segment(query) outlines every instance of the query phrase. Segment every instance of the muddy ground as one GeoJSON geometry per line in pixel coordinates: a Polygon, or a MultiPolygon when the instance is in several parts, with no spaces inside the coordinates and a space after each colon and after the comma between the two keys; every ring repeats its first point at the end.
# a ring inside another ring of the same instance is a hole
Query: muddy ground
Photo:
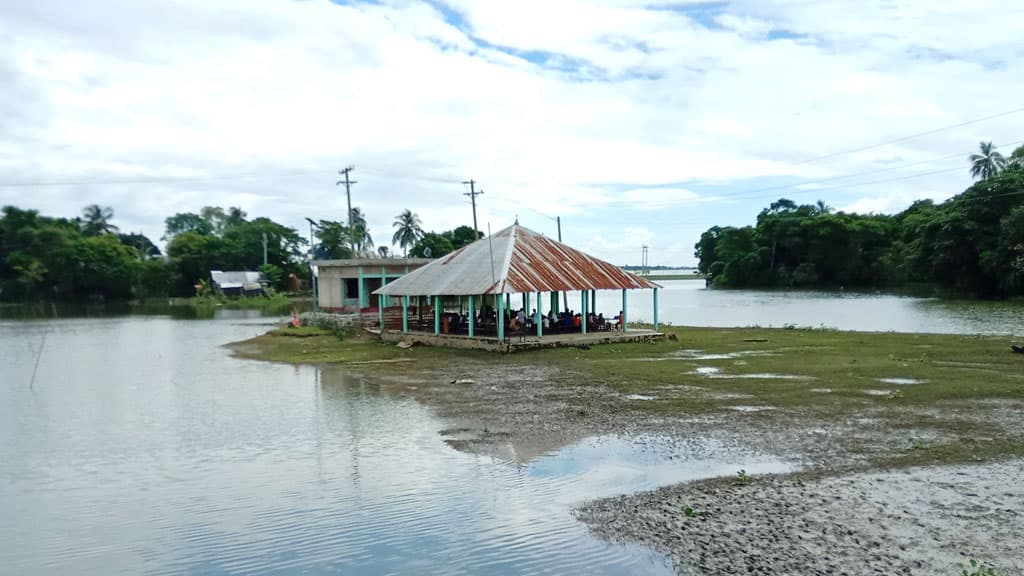
{"type": "MultiPolygon", "coordinates": [[[[451,425],[438,433],[454,448],[524,462],[595,434],[656,434],[679,438],[711,438],[733,454],[769,454],[791,462],[800,471],[785,476],[755,476],[742,485],[732,478],[691,483],[584,504],[576,513],[598,535],[608,540],[642,543],[667,554],[679,574],[861,574],[892,573],[918,575],[960,574],[959,564],[975,558],[992,564],[1004,575],[1024,573],[1024,462],[1018,461],[879,470],[876,462],[914,450],[914,442],[941,442],[941,429],[893,429],[868,406],[841,418],[818,418],[798,410],[730,411],[712,413],[659,415],[645,408],[643,398],[626,395],[571,370],[537,366],[522,359],[486,356],[434,368],[388,365],[386,378],[375,378],[375,366],[324,367],[327,382],[333,369],[351,375],[354,369],[389,393],[411,396],[431,407],[451,425]]],[[[957,403],[958,418],[976,419],[1021,434],[1021,403],[988,401],[974,408],[957,403]]],[[[696,389],[676,392],[699,395],[707,391],[696,389]]]]}

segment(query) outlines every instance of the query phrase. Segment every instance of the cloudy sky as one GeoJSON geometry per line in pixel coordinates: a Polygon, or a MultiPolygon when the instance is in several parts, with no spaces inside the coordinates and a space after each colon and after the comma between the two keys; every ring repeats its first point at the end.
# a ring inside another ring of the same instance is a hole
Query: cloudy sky
{"type": "Polygon", "coordinates": [[[554,217],[561,216],[565,242],[617,263],[639,263],[642,244],[649,244],[651,264],[693,264],[693,243],[707,226],[750,224],[760,209],[781,196],[855,211],[898,212],[916,198],[946,199],[969,184],[966,157],[984,139],[1008,152],[1024,140],[1024,5],[1008,0],[737,1],[705,2],[650,0],[390,0],[330,2],[326,0],[90,0],[0,0],[0,202],[70,218],[90,203],[112,206],[119,227],[160,238],[165,216],[210,205],[241,206],[251,216],[266,216],[308,232],[304,217],[345,219],[345,192],[335,185],[340,167],[354,165],[353,204],[365,210],[377,244],[390,242],[395,214],[407,207],[420,215],[425,229],[438,231],[473,222],[464,179],[479,182],[478,219],[482,229],[498,230],[514,221],[555,236],[554,217]]]}

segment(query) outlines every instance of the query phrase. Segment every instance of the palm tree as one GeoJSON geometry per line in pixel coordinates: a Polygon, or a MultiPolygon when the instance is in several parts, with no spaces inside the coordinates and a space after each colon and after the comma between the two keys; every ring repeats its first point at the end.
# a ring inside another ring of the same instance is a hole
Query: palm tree
{"type": "Polygon", "coordinates": [[[358,207],[351,208],[351,228],[352,240],[354,247],[357,252],[364,252],[373,248],[374,244],[372,238],[369,233],[365,216],[358,207]]]}
{"type": "Polygon", "coordinates": [[[83,216],[80,222],[81,229],[84,234],[92,236],[96,236],[118,232],[118,227],[108,222],[113,216],[113,211],[111,207],[102,207],[96,204],[84,207],[82,212],[83,216]]]}
{"type": "Polygon", "coordinates": [[[377,250],[381,258],[387,258],[389,254],[389,248],[386,246],[380,246],[377,250]]]}
{"type": "Polygon", "coordinates": [[[998,152],[991,142],[979,142],[980,154],[973,154],[968,157],[971,164],[971,176],[976,179],[980,177],[983,180],[996,175],[1006,166],[1006,159],[998,152]]]}
{"type": "Polygon", "coordinates": [[[1007,162],[1007,168],[1011,168],[1019,170],[1024,170],[1024,145],[1023,145],[1016,148],[1011,154],[1007,162]]]}
{"type": "Polygon", "coordinates": [[[423,232],[420,220],[417,215],[410,210],[406,209],[397,216],[393,226],[397,229],[393,236],[393,243],[397,244],[404,250],[404,257],[407,257],[409,248],[414,246],[423,236],[423,232]]]}

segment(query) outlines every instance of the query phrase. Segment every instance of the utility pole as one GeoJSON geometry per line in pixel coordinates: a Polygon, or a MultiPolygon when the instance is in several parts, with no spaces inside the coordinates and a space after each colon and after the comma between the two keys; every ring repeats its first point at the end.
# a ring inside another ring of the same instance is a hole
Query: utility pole
{"type": "Polygon", "coordinates": [[[644,245],[642,247],[642,255],[641,273],[644,277],[650,274],[647,268],[648,256],[648,246],[644,245]]]}
{"type": "Polygon", "coordinates": [[[557,216],[556,219],[558,235],[558,240],[561,244],[562,241],[561,226],[560,220],[560,216],[557,216]]]}
{"type": "Polygon", "coordinates": [[[318,311],[318,298],[317,279],[313,263],[316,257],[315,246],[314,228],[316,225],[315,221],[308,217],[306,219],[310,225],[310,251],[309,264],[313,303],[313,314],[316,315],[318,311]]]}
{"type": "Polygon", "coordinates": [[[267,265],[268,261],[267,246],[267,235],[265,232],[262,234],[263,256],[263,265],[267,265]]]}
{"type": "Polygon", "coordinates": [[[483,194],[483,189],[479,191],[475,190],[475,181],[471,179],[468,181],[464,181],[463,184],[469,184],[470,188],[470,192],[463,194],[466,196],[470,196],[472,204],[473,214],[474,231],[477,238],[479,238],[479,232],[477,224],[476,207],[476,201],[475,203],[476,196],[483,194]]]}
{"type": "Polygon", "coordinates": [[[351,202],[350,185],[358,183],[355,181],[350,179],[350,173],[355,167],[350,165],[342,170],[338,171],[338,173],[344,176],[344,180],[336,182],[336,185],[344,184],[346,192],[348,213],[347,211],[347,225],[349,230],[350,250],[355,253],[354,231],[352,228],[352,207],[351,202]]]}

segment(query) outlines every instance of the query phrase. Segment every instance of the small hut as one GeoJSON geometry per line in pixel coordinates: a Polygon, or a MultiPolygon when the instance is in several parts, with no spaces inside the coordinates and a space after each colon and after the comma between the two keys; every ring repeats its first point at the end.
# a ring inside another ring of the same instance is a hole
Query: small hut
{"type": "Polygon", "coordinates": [[[653,290],[654,333],[658,328],[657,284],[516,224],[433,261],[374,291],[380,300],[382,336],[387,332],[383,312],[385,298],[401,297],[401,332],[458,336],[469,339],[488,340],[499,345],[515,335],[535,341],[560,339],[566,342],[581,341],[577,335],[599,332],[615,333],[622,340],[627,331],[627,298],[630,290],[653,290]],[[597,290],[621,290],[621,315],[613,322],[594,322],[591,313],[595,310],[597,290]],[[567,303],[565,292],[580,292],[578,325],[566,323],[566,309],[577,305],[567,303]],[[520,295],[523,309],[528,316],[526,323],[513,322],[512,298],[520,295]],[[544,322],[545,303],[555,322],[544,322]]]}

